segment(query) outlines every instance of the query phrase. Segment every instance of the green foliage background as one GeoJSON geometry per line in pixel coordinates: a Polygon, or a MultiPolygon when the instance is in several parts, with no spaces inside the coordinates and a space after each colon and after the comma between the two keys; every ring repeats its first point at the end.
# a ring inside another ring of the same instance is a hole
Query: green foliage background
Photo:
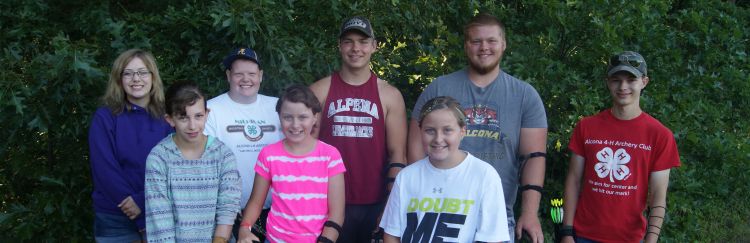
{"type": "MultiPolygon", "coordinates": [[[[276,96],[289,83],[310,83],[339,67],[336,37],[341,20],[352,15],[367,15],[374,24],[381,48],[373,58],[373,70],[401,90],[410,110],[422,88],[436,77],[463,67],[466,62],[462,46],[462,25],[478,10],[493,13],[507,24],[508,46],[501,68],[535,86],[546,104],[549,122],[547,189],[552,196],[560,196],[567,165],[567,142],[574,124],[583,116],[591,115],[608,106],[608,96],[602,82],[608,55],[625,50],[637,50],[647,57],[651,81],[642,98],[644,109],[674,131],[684,166],[672,171],[667,217],[661,238],[664,242],[713,242],[744,241],[750,232],[750,210],[746,205],[750,192],[750,145],[750,85],[748,52],[750,45],[750,13],[748,1],[658,1],[654,0],[526,1],[350,1],[302,0],[126,1],[0,0],[0,108],[4,115],[0,117],[0,218],[0,241],[92,241],[91,185],[87,143],[88,123],[104,89],[110,64],[119,53],[135,46],[153,51],[167,85],[178,79],[195,79],[212,97],[228,88],[219,61],[234,45],[251,45],[261,54],[265,71],[262,93],[276,96]]],[[[552,239],[552,225],[548,218],[548,198],[544,198],[542,217],[547,239],[552,239]]]]}

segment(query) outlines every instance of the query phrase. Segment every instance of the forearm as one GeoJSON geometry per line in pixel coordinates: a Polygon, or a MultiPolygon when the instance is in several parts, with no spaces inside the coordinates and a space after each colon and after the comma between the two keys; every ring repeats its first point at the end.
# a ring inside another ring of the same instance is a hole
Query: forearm
{"type": "Polygon", "coordinates": [[[386,233],[383,238],[384,241],[382,242],[387,243],[400,243],[400,238],[386,233]]]}
{"type": "MultiPolygon", "coordinates": [[[[343,173],[341,173],[329,178],[328,208],[328,220],[339,226],[342,226],[344,222],[345,206],[345,185],[343,173]]],[[[322,236],[323,236],[335,242],[338,238],[340,232],[332,226],[323,226],[322,236]]]]}
{"type": "MultiPolygon", "coordinates": [[[[545,154],[546,150],[547,128],[522,128],[520,133],[521,137],[519,144],[519,154],[527,158],[521,170],[521,187],[528,185],[543,187],[545,174],[546,160],[545,154]]],[[[522,192],[522,215],[532,213],[536,215],[539,207],[539,203],[541,199],[541,192],[533,190],[526,190],[522,192]]]]}
{"type": "Polygon", "coordinates": [[[567,176],[565,183],[563,202],[563,219],[562,224],[572,226],[574,221],[577,203],[580,191],[580,184],[581,178],[570,172],[567,176]]]}
{"type": "MultiPolygon", "coordinates": [[[[521,186],[529,185],[544,186],[545,161],[545,157],[536,157],[528,160],[522,173],[521,186]]],[[[542,195],[539,191],[529,189],[522,192],[522,214],[530,213],[537,214],[542,195]]]]}
{"type": "Polygon", "coordinates": [[[657,242],[658,239],[661,233],[661,229],[663,224],[666,213],[666,201],[664,200],[662,201],[652,201],[649,205],[648,221],[647,232],[644,239],[644,242],[649,243],[657,242]]]}
{"type": "Polygon", "coordinates": [[[241,223],[244,224],[249,224],[251,225],[255,223],[260,216],[261,210],[262,210],[263,202],[255,202],[253,201],[258,201],[251,198],[248,202],[246,206],[242,211],[242,219],[241,223]]]}
{"type": "Polygon", "coordinates": [[[240,211],[241,189],[241,181],[239,173],[236,169],[236,163],[233,154],[229,153],[225,153],[224,158],[230,158],[224,162],[223,169],[220,180],[220,181],[216,212],[216,223],[219,225],[232,225],[234,222],[238,212],[240,211]]]}
{"type": "Polygon", "coordinates": [[[649,179],[648,218],[648,224],[644,241],[648,243],[656,242],[659,238],[666,213],[666,198],[670,169],[660,171],[652,172],[649,179]]]}

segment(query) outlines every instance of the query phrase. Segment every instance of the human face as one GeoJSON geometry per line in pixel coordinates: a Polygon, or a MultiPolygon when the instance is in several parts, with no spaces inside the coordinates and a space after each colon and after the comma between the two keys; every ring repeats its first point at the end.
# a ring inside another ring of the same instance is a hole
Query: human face
{"type": "Polygon", "coordinates": [[[308,108],[305,104],[297,102],[291,102],[285,100],[282,104],[279,115],[283,133],[286,137],[286,141],[290,144],[301,144],[313,138],[309,135],[316,121],[316,117],[313,113],[311,108],[308,108]]]}
{"type": "Polygon", "coordinates": [[[226,70],[227,79],[230,87],[229,94],[230,98],[236,102],[244,104],[249,104],[255,102],[262,80],[263,73],[258,64],[252,61],[243,59],[238,59],[233,62],[230,70],[226,70]]]}
{"type": "Polygon", "coordinates": [[[639,107],[639,103],[641,91],[645,88],[649,80],[648,77],[637,77],[628,72],[618,72],[607,78],[606,82],[612,98],[614,106],[623,108],[631,106],[635,106],[639,107]]]}
{"type": "Polygon", "coordinates": [[[435,167],[442,168],[450,168],[460,163],[462,153],[459,149],[460,143],[466,132],[465,127],[460,127],[456,116],[447,108],[435,110],[426,115],[423,120],[421,127],[422,141],[430,161],[435,167]]]}
{"type": "Polygon", "coordinates": [[[481,25],[472,27],[467,30],[467,36],[464,43],[465,51],[469,60],[470,68],[474,71],[480,74],[486,74],[499,68],[499,63],[506,47],[505,39],[501,34],[500,27],[495,25],[481,25]]]}
{"type": "Polygon", "coordinates": [[[185,108],[185,115],[170,114],[166,115],[166,120],[171,126],[175,128],[175,138],[181,142],[186,143],[194,143],[201,142],[203,138],[203,132],[209,110],[205,108],[205,103],[203,99],[197,99],[194,104],[190,105],[185,108]]]}
{"type": "Polygon", "coordinates": [[[125,91],[127,99],[130,103],[143,107],[147,106],[150,100],[150,92],[152,88],[152,74],[141,59],[135,56],[125,67],[121,74],[121,79],[123,90],[125,91]]]}
{"type": "Polygon", "coordinates": [[[365,68],[369,69],[369,63],[372,55],[376,50],[376,41],[373,39],[357,31],[348,31],[339,40],[339,49],[342,60],[343,67],[353,69],[361,69],[365,68]]]}

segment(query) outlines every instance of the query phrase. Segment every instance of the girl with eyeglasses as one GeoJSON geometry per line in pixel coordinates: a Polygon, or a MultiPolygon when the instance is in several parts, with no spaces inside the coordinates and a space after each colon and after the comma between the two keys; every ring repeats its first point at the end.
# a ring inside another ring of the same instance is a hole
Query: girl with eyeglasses
{"type": "Polygon", "coordinates": [[[92,201],[95,213],[94,222],[94,237],[97,242],[141,242],[145,227],[144,206],[144,177],[146,158],[149,152],[159,141],[173,130],[164,119],[164,101],[163,86],[155,60],[151,53],[138,49],[131,49],[120,54],[113,63],[105,93],[102,98],[103,106],[97,109],[93,116],[89,132],[90,164],[93,183],[92,201]]]}

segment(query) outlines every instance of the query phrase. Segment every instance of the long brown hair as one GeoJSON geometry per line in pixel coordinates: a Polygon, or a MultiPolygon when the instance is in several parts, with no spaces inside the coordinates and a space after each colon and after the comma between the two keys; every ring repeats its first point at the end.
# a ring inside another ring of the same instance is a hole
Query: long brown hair
{"type": "Polygon", "coordinates": [[[125,92],[122,86],[122,72],[130,61],[137,57],[143,61],[145,65],[151,73],[152,77],[152,86],[149,92],[150,100],[146,108],[152,117],[161,118],[165,114],[164,101],[164,88],[155,59],[151,53],[140,49],[130,49],[120,54],[114,61],[110,72],[108,84],[104,94],[101,99],[103,104],[107,107],[116,115],[132,108],[127,100],[125,92]]]}

